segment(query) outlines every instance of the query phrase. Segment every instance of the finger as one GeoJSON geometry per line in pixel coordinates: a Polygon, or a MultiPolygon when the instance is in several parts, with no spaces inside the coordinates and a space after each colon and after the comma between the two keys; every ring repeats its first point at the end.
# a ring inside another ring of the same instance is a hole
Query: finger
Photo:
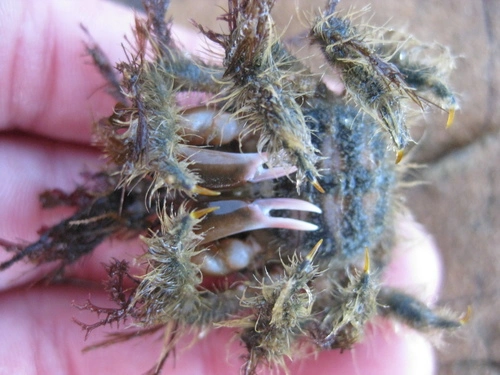
{"type": "Polygon", "coordinates": [[[87,38],[79,24],[85,25],[95,40],[108,55],[111,61],[115,61],[124,54],[121,46],[124,34],[130,34],[133,17],[133,13],[125,8],[100,0],[79,1],[49,0],[44,1],[30,0],[5,0],[0,8],[0,18],[2,22],[2,37],[0,46],[4,57],[0,61],[0,129],[17,129],[58,139],[88,143],[90,139],[92,122],[111,112],[113,100],[104,90],[105,83],[86,52],[84,42],[87,38]]]}
{"type": "MultiPolygon", "coordinates": [[[[92,123],[101,118],[110,115],[115,101],[106,91],[106,83],[86,50],[87,35],[82,31],[81,24],[88,30],[92,38],[106,54],[112,64],[125,58],[124,49],[131,48],[125,38],[133,42],[132,29],[134,13],[130,10],[102,0],[77,1],[53,0],[42,1],[30,0],[6,0],[0,12],[4,32],[0,46],[6,58],[0,60],[0,130],[17,129],[61,140],[85,143],[90,143],[92,123]]],[[[174,38],[181,40],[177,44],[188,51],[195,52],[209,48],[197,34],[180,28],[173,28],[174,38]]]]}
{"type": "Polygon", "coordinates": [[[298,368],[293,374],[307,373],[320,374],[332,374],[355,375],[363,374],[378,375],[434,375],[434,355],[432,345],[420,334],[403,327],[396,331],[389,322],[379,322],[376,327],[372,326],[368,327],[366,335],[362,342],[356,345],[351,349],[343,352],[337,351],[321,352],[316,361],[312,360],[297,366],[298,368]]]}
{"type": "MultiPolygon", "coordinates": [[[[79,326],[72,321],[73,317],[83,321],[90,321],[96,317],[85,312],[80,312],[70,304],[72,300],[83,301],[88,297],[87,292],[74,288],[51,287],[46,289],[38,288],[7,293],[0,297],[0,338],[2,345],[0,352],[0,362],[5,373],[14,374],[35,374],[39,375],[60,374],[111,374],[132,375],[143,374],[154,365],[161,350],[162,343],[157,334],[85,353],[81,353],[84,347],[105,338],[104,330],[93,332],[87,342],[84,341],[84,333],[79,326]]],[[[183,340],[172,359],[167,365],[170,374],[196,374],[237,374],[240,364],[235,361],[234,366],[228,367],[226,360],[226,353],[228,338],[227,332],[211,334],[209,340],[200,343],[190,350],[184,352],[179,349],[188,345],[189,339],[183,340]]],[[[106,297],[96,293],[91,296],[100,303],[106,304],[106,297]]]]}
{"type": "MultiPolygon", "coordinates": [[[[65,191],[72,191],[78,183],[83,181],[81,172],[96,170],[99,163],[99,159],[96,151],[89,148],[76,146],[22,136],[11,135],[0,138],[0,193],[2,208],[0,212],[0,238],[15,243],[27,243],[38,240],[37,231],[43,226],[51,226],[57,224],[61,219],[70,215],[73,209],[61,208],[47,210],[40,207],[39,194],[45,190],[59,188],[65,191]]],[[[39,277],[41,271],[20,277],[28,270],[35,267],[31,264],[21,262],[10,269],[0,273],[0,289],[39,277]]],[[[11,255],[1,251],[0,256],[1,261],[8,259],[11,255]]]]}
{"type": "Polygon", "coordinates": [[[39,193],[49,189],[57,188],[67,191],[72,191],[83,179],[81,175],[84,171],[96,170],[100,163],[98,153],[91,148],[81,147],[23,136],[10,135],[0,138],[0,187],[0,195],[2,199],[2,210],[0,210],[0,237],[8,239],[20,238],[33,239],[35,230],[41,225],[48,225],[46,218],[53,211],[40,208],[39,193]]]}
{"type": "Polygon", "coordinates": [[[436,243],[432,237],[421,224],[417,223],[409,212],[399,214],[396,220],[396,243],[393,251],[390,265],[383,275],[383,284],[389,286],[403,290],[415,296],[426,303],[435,303],[438,297],[439,290],[441,285],[442,271],[442,265],[436,243]]]}
{"type": "MultiPolygon", "coordinates": [[[[96,316],[76,310],[69,301],[83,302],[88,296],[86,292],[76,288],[52,287],[48,289],[37,288],[3,294],[0,300],[0,342],[7,344],[9,349],[0,351],[0,362],[9,373],[37,374],[41,375],[58,373],[71,374],[95,374],[118,373],[124,375],[134,375],[143,373],[155,363],[161,350],[161,342],[157,334],[82,353],[84,347],[101,341],[106,338],[105,333],[114,329],[102,329],[92,332],[88,341],[84,342],[84,332],[73,322],[73,318],[86,322],[94,321],[96,316]],[[24,355],[12,355],[20,352],[24,355]]],[[[290,374],[313,373],[317,375],[339,373],[344,375],[371,374],[386,374],[425,375],[432,374],[432,351],[423,338],[412,332],[397,332],[386,326],[380,326],[373,332],[369,333],[363,343],[344,353],[337,351],[321,352],[317,359],[300,360],[290,365],[290,374]]],[[[193,374],[237,374],[243,363],[244,348],[233,338],[234,332],[227,330],[215,330],[191,347],[192,336],[182,340],[165,365],[165,372],[172,375],[193,374]]],[[[92,294],[93,301],[105,306],[107,297],[97,292],[92,294]]],[[[264,375],[273,371],[263,371],[264,375]]]]}

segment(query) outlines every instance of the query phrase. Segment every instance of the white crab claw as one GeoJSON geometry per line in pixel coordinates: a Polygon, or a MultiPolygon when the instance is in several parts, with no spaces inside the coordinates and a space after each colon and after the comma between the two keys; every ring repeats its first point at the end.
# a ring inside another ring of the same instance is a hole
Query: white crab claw
{"type": "Polygon", "coordinates": [[[271,199],[260,199],[251,203],[247,203],[240,201],[227,201],[213,202],[213,205],[219,207],[219,209],[200,223],[201,231],[204,235],[203,245],[207,243],[236,234],[259,229],[278,228],[303,231],[313,231],[319,229],[316,225],[300,220],[284,217],[273,217],[268,214],[274,210],[293,210],[317,213],[321,213],[321,209],[313,204],[302,200],[285,198],[275,198],[271,199]]]}
{"type": "Polygon", "coordinates": [[[295,172],[297,167],[285,167],[263,168],[268,159],[266,153],[233,153],[216,151],[191,147],[187,146],[183,146],[180,151],[184,157],[193,163],[192,167],[199,175],[204,182],[203,185],[211,189],[221,190],[234,188],[242,185],[248,182],[254,183],[279,178],[295,172]]]}

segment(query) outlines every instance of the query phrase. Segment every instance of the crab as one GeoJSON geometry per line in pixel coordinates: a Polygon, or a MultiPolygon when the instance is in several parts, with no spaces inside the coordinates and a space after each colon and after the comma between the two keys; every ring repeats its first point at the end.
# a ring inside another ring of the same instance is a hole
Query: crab
{"type": "Polygon", "coordinates": [[[408,114],[432,103],[449,112],[449,126],[459,105],[446,81],[446,71],[435,66],[430,47],[392,31],[355,26],[350,18],[336,11],[338,1],[330,0],[313,21],[308,38],[339,73],[347,92],[344,96],[330,90],[322,75],[313,73],[306,61],[296,58],[278,37],[271,15],[273,0],[229,0],[227,12],[221,18],[228,25],[228,33],[217,33],[195,23],[199,31],[225,51],[222,67],[186,56],[171,38],[170,24],[164,20],[169,1],[144,0],[147,19],[136,18],[135,43],[128,48],[126,61],[117,64],[118,77],[100,47],[90,40],[87,48],[117,101],[113,115],[95,124],[96,139],[109,162],[101,172],[89,175],[85,184],[68,194],[56,189],[41,194],[44,207],[67,205],[78,207],[75,214],[41,233],[39,240],[29,245],[1,242],[14,256],[0,265],[0,271],[25,258],[36,264],[57,261],[61,266],[51,277],[61,276],[65,266],[91,253],[103,240],[123,233],[141,238],[146,252],[138,259],[144,264],[144,274],[134,275],[125,260],[113,260],[105,267],[110,278],[104,285],[116,307],[100,307],[89,301],[76,307],[105,316],[91,324],[77,321],[88,334],[98,327],[128,321],[133,325],[132,333],[119,333],[92,348],[163,330],[166,345],[151,372],[157,374],[184,332],[195,327],[206,330],[224,326],[235,327],[247,351],[244,374],[255,374],[261,364],[285,366],[284,358],[297,356],[299,346],[308,345],[314,350],[349,349],[362,339],[367,323],[379,315],[389,316],[419,330],[450,330],[460,327],[464,320],[432,310],[411,295],[383,285],[380,280],[393,246],[395,221],[404,204],[399,193],[403,167],[397,165],[411,141],[407,123],[408,114]],[[186,109],[179,106],[179,93],[204,93],[206,104],[186,109]]]}

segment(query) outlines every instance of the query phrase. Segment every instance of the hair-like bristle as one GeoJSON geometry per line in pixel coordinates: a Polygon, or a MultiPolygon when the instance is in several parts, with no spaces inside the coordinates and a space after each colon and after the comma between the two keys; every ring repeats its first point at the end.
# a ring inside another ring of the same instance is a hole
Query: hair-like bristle
{"type": "Polygon", "coordinates": [[[317,325],[312,328],[312,334],[317,344],[324,348],[332,348],[349,349],[356,343],[362,340],[366,324],[377,314],[377,296],[380,289],[380,284],[377,275],[370,272],[370,268],[367,263],[370,257],[366,256],[364,270],[362,271],[347,272],[346,280],[346,285],[342,285],[335,283],[331,286],[330,296],[324,296],[321,304],[324,309],[324,313],[319,317],[317,325]]]}
{"type": "Polygon", "coordinates": [[[175,76],[173,71],[176,59],[181,54],[167,43],[170,37],[164,34],[169,32],[169,27],[157,25],[158,22],[145,23],[139,19],[135,22],[138,44],[130,54],[129,61],[120,63],[118,67],[122,74],[121,89],[133,106],[116,106],[114,115],[108,120],[100,122],[96,127],[99,143],[103,144],[105,151],[112,162],[121,166],[121,186],[129,186],[144,178],[152,179],[151,197],[159,188],[178,190],[191,195],[201,180],[188,167],[190,163],[182,158],[179,147],[184,143],[181,130],[181,111],[176,102],[175,76]],[[146,61],[146,48],[151,45],[154,55],[153,61],[146,61]],[[152,24],[162,29],[163,38],[159,36],[156,30],[151,30],[152,24]]]}
{"type": "Polygon", "coordinates": [[[290,265],[283,264],[285,270],[285,274],[272,276],[268,274],[259,286],[249,288],[241,301],[243,307],[255,312],[252,316],[223,324],[244,329],[240,336],[248,351],[248,355],[244,373],[250,375],[255,373],[260,364],[285,368],[284,358],[297,357],[300,345],[306,343],[302,340],[305,324],[314,320],[313,305],[315,301],[314,292],[309,285],[319,274],[317,268],[314,264],[316,254],[321,242],[321,240],[304,259],[300,260],[295,256],[290,265]]]}
{"type": "Polygon", "coordinates": [[[394,64],[390,63],[386,57],[378,54],[370,37],[369,31],[359,26],[354,26],[350,19],[332,11],[336,8],[328,7],[315,21],[311,31],[311,39],[320,46],[327,61],[338,69],[348,94],[355,104],[379,123],[389,134],[397,150],[403,150],[411,139],[406,124],[405,105],[402,101],[403,98],[411,99],[421,106],[420,100],[405,81],[405,77],[394,64]]]}
{"type": "Polygon", "coordinates": [[[414,92],[424,103],[428,103],[436,106],[450,113],[447,126],[451,125],[453,121],[453,115],[459,108],[458,102],[455,95],[450,87],[448,82],[450,72],[455,66],[453,57],[447,48],[436,43],[430,44],[425,44],[412,37],[409,37],[395,31],[387,31],[381,34],[381,38],[384,42],[376,45],[376,49],[381,55],[389,57],[389,62],[395,65],[404,76],[405,81],[414,92]]]}
{"type": "Polygon", "coordinates": [[[259,134],[258,151],[267,153],[269,166],[274,166],[284,162],[297,167],[297,188],[308,175],[315,179],[319,174],[315,165],[319,157],[311,142],[311,134],[301,110],[299,98],[313,93],[309,90],[318,80],[308,73],[312,84],[299,85],[293,82],[295,77],[306,70],[297,59],[292,59],[278,39],[270,12],[275,1],[245,1],[235,0],[230,2],[230,12],[224,16],[230,28],[228,35],[218,34],[199,26],[200,30],[209,38],[222,45],[226,52],[224,63],[225,73],[221,80],[222,92],[213,101],[222,104],[222,110],[229,110],[237,118],[246,124],[246,132],[259,134]]]}

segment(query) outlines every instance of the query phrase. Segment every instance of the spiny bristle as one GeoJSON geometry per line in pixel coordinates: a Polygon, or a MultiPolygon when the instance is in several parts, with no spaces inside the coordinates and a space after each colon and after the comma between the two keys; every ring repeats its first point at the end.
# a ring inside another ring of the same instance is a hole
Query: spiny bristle
{"type": "MultiPolygon", "coordinates": [[[[288,72],[291,66],[300,71],[307,71],[296,59],[292,59],[277,40],[270,12],[273,2],[248,2],[243,5],[234,3],[234,12],[226,15],[230,28],[228,36],[201,29],[207,37],[220,44],[226,49],[224,88],[216,101],[225,102],[223,109],[231,109],[240,120],[246,122],[248,130],[260,133],[258,147],[259,151],[265,151],[269,156],[269,164],[272,166],[282,159],[283,152],[291,165],[298,166],[297,187],[299,187],[307,170],[317,175],[315,164],[318,158],[311,142],[311,135],[296,99],[306,95],[306,92],[295,92],[300,87],[293,82],[294,72],[288,72]],[[240,30],[252,30],[244,33],[240,30]]],[[[310,81],[317,81],[312,76],[310,81]]]]}

